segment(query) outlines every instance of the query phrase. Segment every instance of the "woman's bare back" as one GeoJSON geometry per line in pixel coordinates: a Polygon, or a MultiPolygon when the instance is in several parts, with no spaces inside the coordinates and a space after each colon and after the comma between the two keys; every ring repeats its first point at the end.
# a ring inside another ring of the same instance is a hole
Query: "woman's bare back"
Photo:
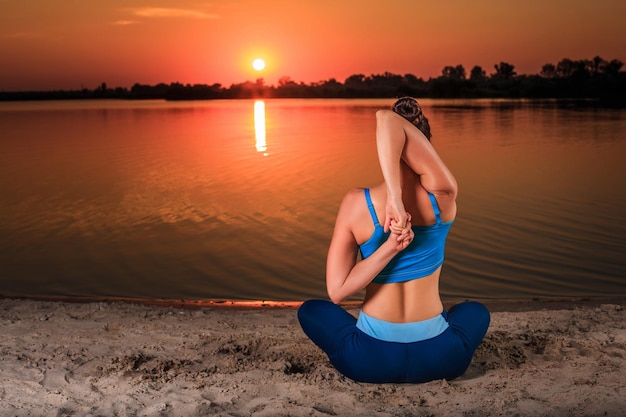
{"type": "MultiPolygon", "coordinates": [[[[383,320],[397,323],[418,321],[431,318],[441,313],[443,307],[439,294],[439,283],[440,267],[430,275],[406,282],[380,284],[370,283],[367,287],[362,309],[368,315],[383,320]]],[[[427,192],[419,183],[419,177],[412,178],[408,175],[416,175],[410,171],[405,179],[405,185],[412,185],[404,188],[405,209],[411,214],[413,226],[426,226],[436,224],[435,215],[427,192]]],[[[358,210],[358,223],[354,225],[355,239],[359,245],[366,241],[374,231],[374,226],[363,198],[363,206],[358,210]]],[[[384,219],[387,194],[385,183],[370,189],[370,194],[378,219],[384,219]]],[[[454,218],[455,212],[442,213],[442,218],[448,221],[454,218]]]]}

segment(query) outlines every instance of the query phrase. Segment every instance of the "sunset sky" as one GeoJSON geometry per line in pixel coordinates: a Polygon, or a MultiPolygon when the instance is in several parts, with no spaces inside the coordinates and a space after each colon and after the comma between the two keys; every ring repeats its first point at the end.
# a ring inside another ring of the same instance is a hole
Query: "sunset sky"
{"type": "Polygon", "coordinates": [[[626,63],[626,0],[530,0],[517,2],[498,0],[265,0],[88,0],[0,0],[0,91],[95,88],[105,81],[109,87],[131,87],[134,83],[151,84],[174,82],[229,85],[263,78],[266,84],[276,84],[280,77],[286,76],[297,82],[310,83],[334,78],[341,82],[352,74],[409,73],[426,79],[440,75],[444,66],[462,64],[468,72],[475,65],[481,65],[488,75],[494,71],[494,65],[502,61],[512,64],[519,74],[537,74],[545,63],[557,64],[563,58],[590,59],[598,55],[607,60],[618,59],[626,63]],[[252,61],[259,57],[266,61],[265,70],[254,71],[252,61]]]}

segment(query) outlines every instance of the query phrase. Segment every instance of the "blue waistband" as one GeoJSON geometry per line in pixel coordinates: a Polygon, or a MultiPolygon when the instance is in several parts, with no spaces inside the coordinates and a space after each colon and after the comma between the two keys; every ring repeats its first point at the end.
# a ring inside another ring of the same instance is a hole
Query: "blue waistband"
{"type": "Polygon", "coordinates": [[[432,318],[417,322],[401,323],[395,323],[382,320],[369,316],[361,311],[357,321],[356,327],[368,335],[377,339],[390,342],[409,343],[430,339],[439,335],[445,331],[449,326],[445,312],[432,318]]]}

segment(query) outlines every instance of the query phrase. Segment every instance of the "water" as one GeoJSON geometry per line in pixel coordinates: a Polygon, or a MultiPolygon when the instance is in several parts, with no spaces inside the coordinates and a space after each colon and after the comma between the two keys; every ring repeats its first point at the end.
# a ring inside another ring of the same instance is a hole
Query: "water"
{"type": "MultiPolygon", "coordinates": [[[[391,100],[266,100],[260,104],[250,100],[192,102],[134,101],[92,101],[0,103],[0,294],[11,296],[59,296],[186,299],[295,300],[325,296],[324,277],[326,252],[339,203],[347,189],[381,182],[374,139],[374,110],[390,105],[391,100]]],[[[459,214],[450,234],[441,286],[443,299],[511,299],[626,296],[626,168],[622,161],[626,153],[626,110],[563,108],[549,102],[481,100],[423,100],[423,107],[432,124],[434,146],[460,182],[459,214]]]]}

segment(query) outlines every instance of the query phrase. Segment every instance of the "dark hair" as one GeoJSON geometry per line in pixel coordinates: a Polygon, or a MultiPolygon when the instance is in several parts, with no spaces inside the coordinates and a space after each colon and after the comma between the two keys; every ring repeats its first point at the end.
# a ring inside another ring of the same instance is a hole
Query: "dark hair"
{"type": "Polygon", "coordinates": [[[406,119],[418,128],[425,136],[430,141],[431,135],[428,119],[425,117],[421,108],[417,101],[411,97],[401,97],[392,106],[393,111],[406,119]]]}

